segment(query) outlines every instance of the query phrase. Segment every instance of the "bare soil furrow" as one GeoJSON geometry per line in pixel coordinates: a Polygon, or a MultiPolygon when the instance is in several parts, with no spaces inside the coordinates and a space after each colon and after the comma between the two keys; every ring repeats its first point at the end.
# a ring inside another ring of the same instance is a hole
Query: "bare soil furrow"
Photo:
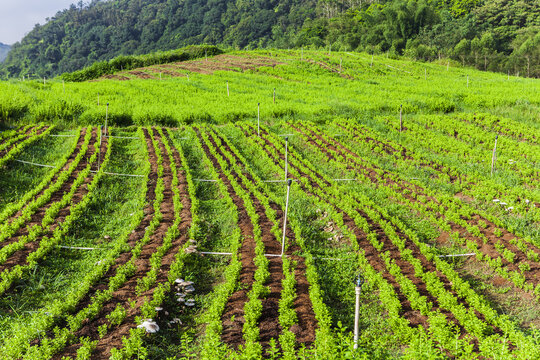
{"type": "MultiPolygon", "coordinates": [[[[58,178],[62,173],[68,169],[71,164],[80,152],[82,145],[84,142],[84,138],[86,134],[87,128],[83,128],[78,139],[77,144],[74,151],[68,158],[66,162],[62,168],[55,175],[51,180],[47,186],[46,186],[30,200],[38,199],[50,186],[56,182],[58,178]]],[[[6,222],[9,223],[13,222],[15,219],[22,215],[22,213],[27,206],[24,206],[12,216],[7,219],[6,222]]]]}
{"type": "Polygon", "coordinates": [[[228,193],[238,210],[238,227],[240,228],[243,239],[240,251],[240,258],[242,265],[238,281],[237,289],[230,297],[225,307],[222,317],[223,328],[221,337],[223,342],[231,346],[236,349],[244,343],[242,332],[243,326],[245,322],[244,313],[244,306],[248,299],[247,295],[254,281],[254,277],[256,269],[254,262],[255,254],[255,244],[252,224],[249,216],[245,208],[244,201],[236,193],[228,178],[219,170],[220,166],[217,160],[212,154],[208,146],[202,137],[199,129],[195,128],[196,133],[200,143],[206,155],[218,172],[221,180],[227,188],[228,193]]]}

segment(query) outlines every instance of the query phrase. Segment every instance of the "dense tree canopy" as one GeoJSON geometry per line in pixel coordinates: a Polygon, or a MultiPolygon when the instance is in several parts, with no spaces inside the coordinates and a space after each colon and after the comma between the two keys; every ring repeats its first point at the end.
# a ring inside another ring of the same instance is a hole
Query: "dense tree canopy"
{"type": "Polygon", "coordinates": [[[44,25],[38,25],[19,43],[15,44],[0,70],[0,74],[15,76],[28,75],[51,76],[80,69],[97,61],[108,60],[120,55],[142,54],[154,51],[175,49],[187,45],[205,43],[237,48],[276,47],[280,48],[297,47],[327,48],[351,51],[387,52],[392,56],[404,55],[421,60],[432,60],[442,57],[450,57],[464,64],[487,70],[519,72],[523,75],[540,76],[539,62],[540,3],[536,1],[521,0],[186,0],[94,0],[86,5],[82,1],[58,13],[44,25]]]}

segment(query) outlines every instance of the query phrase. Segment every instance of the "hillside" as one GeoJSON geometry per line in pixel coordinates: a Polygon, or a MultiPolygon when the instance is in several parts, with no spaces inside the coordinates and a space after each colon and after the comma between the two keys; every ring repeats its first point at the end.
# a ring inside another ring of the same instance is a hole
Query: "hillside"
{"type": "Polygon", "coordinates": [[[0,62],[3,62],[6,58],[11,48],[10,46],[2,43],[0,43],[0,62]]]}
{"type": "Polygon", "coordinates": [[[60,78],[0,81],[0,348],[1,360],[68,359],[357,359],[540,359],[540,80],[475,70],[451,60],[428,63],[348,51],[286,50],[233,51],[201,57],[201,46],[196,54],[191,60],[154,63],[155,57],[123,59],[149,62],[144,66],[108,73],[120,61],[100,65],[108,71],[71,74],[77,83],[60,78]],[[356,344],[354,334],[356,312],[359,334],[356,344]]]}
{"type": "Polygon", "coordinates": [[[37,25],[21,42],[16,44],[0,71],[0,76],[19,77],[26,74],[48,77],[81,69],[98,61],[108,60],[119,55],[142,54],[154,51],[175,49],[186,45],[207,43],[240,49],[261,48],[329,48],[335,51],[364,51],[430,61],[449,57],[480,69],[538,77],[540,73],[540,3],[526,0],[420,0],[416,1],[396,0],[385,1],[311,0],[236,1],[218,0],[123,0],[105,1],[95,0],[87,5],[80,3],[58,13],[44,25],[37,25]]]}

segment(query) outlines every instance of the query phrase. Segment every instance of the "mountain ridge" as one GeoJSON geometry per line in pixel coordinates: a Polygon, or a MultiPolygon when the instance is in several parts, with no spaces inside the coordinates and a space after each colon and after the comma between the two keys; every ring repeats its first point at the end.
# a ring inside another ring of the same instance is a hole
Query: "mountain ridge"
{"type": "Polygon", "coordinates": [[[138,55],[181,48],[188,45],[203,44],[218,45],[223,48],[245,49],[262,48],[313,48],[348,51],[364,51],[392,56],[406,56],[417,60],[430,61],[442,58],[450,58],[480,69],[540,77],[540,3],[523,0],[378,0],[271,0],[267,1],[253,0],[232,1],[228,0],[123,0],[106,1],[94,0],[86,5],[82,2],[59,12],[44,25],[38,25],[18,43],[14,44],[6,60],[0,67],[0,77],[16,77],[30,73],[42,77],[49,77],[91,66],[94,62],[105,61],[124,55],[138,55]]]}
{"type": "Polygon", "coordinates": [[[0,42],[0,63],[4,61],[6,58],[10,50],[11,50],[11,46],[0,42]]]}

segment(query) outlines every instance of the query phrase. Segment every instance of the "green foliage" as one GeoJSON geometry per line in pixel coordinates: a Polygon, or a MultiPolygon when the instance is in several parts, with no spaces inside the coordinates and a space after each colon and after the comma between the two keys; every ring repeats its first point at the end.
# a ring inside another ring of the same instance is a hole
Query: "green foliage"
{"type": "Polygon", "coordinates": [[[14,45],[4,64],[0,65],[0,76],[15,76],[50,77],[88,67],[83,72],[65,76],[68,80],[83,81],[119,70],[184,59],[178,53],[166,51],[189,45],[204,43],[242,49],[302,47],[345,51],[362,50],[394,56],[404,55],[425,61],[431,61],[443,56],[450,57],[483,70],[510,71],[536,77],[540,75],[538,56],[538,42],[532,40],[540,27],[540,3],[526,0],[386,0],[376,1],[324,0],[275,0],[269,1],[179,0],[137,1],[129,0],[107,1],[94,0],[89,4],[80,3],[58,13],[44,25],[37,25],[21,42],[14,45]],[[473,42],[471,52],[464,53],[463,40],[473,42]],[[132,56],[164,50],[165,52],[147,56],[132,56]]]}

